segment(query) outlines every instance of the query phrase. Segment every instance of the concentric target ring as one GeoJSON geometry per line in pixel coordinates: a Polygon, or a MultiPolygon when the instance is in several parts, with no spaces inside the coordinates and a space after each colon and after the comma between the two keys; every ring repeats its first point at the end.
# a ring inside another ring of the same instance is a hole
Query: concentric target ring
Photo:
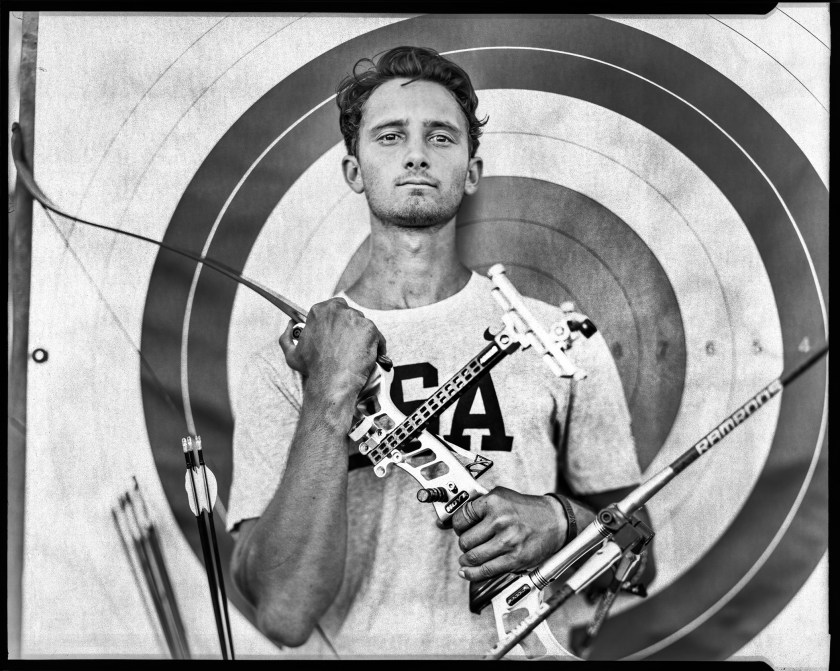
{"type": "MultiPolygon", "coordinates": [[[[736,208],[757,245],[776,295],[788,367],[802,357],[797,348],[805,337],[815,344],[824,340],[827,254],[811,256],[827,235],[827,190],[800,150],[759,105],[717,72],[673,46],[634,29],[596,17],[574,17],[558,22],[527,18],[472,18],[464,22],[425,16],[385,27],[340,45],[283,80],[249,109],[211,152],[186,191],[170,223],[165,241],[191,248],[202,248],[222,207],[250,168],[248,179],[238,186],[209,246],[209,254],[234,268],[242,268],[255,238],[272,209],[307,166],[339,140],[334,111],[328,104],[305,116],[330,96],[336,73],[345,72],[356,59],[400,43],[426,44],[443,52],[460,50],[452,57],[469,71],[477,88],[528,89],[558,93],[610,109],[658,133],[704,171],[736,208]],[[255,165],[253,160],[297,120],[298,124],[255,165]]],[[[648,658],[721,658],[732,654],[761,629],[797,591],[826,549],[825,534],[807,530],[827,528],[824,411],[826,373],[821,367],[797,382],[795,391],[782,397],[778,428],[762,475],[739,515],[718,543],[687,573],[661,593],[607,623],[594,656],[623,657],[648,648],[648,658]],[[748,612],[751,622],[735,630],[729,623],[748,612]],[[732,596],[740,577],[754,571],[751,579],[732,596]],[[681,634],[661,649],[651,647],[677,633],[681,634]],[[779,544],[766,556],[762,555],[772,542],[779,544]],[[719,578],[710,588],[709,575],[719,578]]],[[[189,381],[196,422],[207,443],[229,451],[232,424],[224,358],[235,287],[203,272],[196,287],[189,330],[189,381]]],[[[160,253],[151,278],[143,326],[143,352],[169,388],[178,391],[181,347],[179,326],[183,321],[194,266],[160,253]]],[[[182,467],[171,446],[183,430],[183,417],[174,416],[144,379],[143,400],[151,445],[170,503],[180,501],[179,484],[173,475],[182,467]]],[[[223,501],[230,487],[230,453],[213,463],[223,501]]],[[[172,505],[184,530],[191,528],[179,505],[172,505]]],[[[229,556],[231,543],[225,538],[222,551],[229,556]]]]}

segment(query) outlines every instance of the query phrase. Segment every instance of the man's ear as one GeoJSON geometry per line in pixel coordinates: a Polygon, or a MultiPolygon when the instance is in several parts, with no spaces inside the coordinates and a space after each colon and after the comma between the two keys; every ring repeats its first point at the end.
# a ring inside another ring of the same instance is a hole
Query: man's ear
{"type": "Polygon", "coordinates": [[[342,160],[342,169],[344,178],[349,187],[356,193],[360,194],[364,192],[364,185],[360,165],[358,160],[355,156],[347,155],[342,160]]]}
{"type": "Polygon", "coordinates": [[[483,160],[479,157],[470,158],[465,181],[465,194],[470,195],[476,193],[483,169],[483,160]]]}

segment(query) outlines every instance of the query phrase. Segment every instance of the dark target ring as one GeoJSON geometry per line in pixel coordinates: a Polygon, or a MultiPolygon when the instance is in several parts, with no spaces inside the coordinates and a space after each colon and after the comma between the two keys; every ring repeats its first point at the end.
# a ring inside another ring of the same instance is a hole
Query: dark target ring
{"type": "MultiPolygon", "coordinates": [[[[766,111],[724,76],[689,54],[646,33],[604,19],[581,16],[562,19],[472,17],[464,21],[429,16],[396,23],[341,44],[290,75],[257,101],[213,148],[185,192],[167,230],[165,242],[201,250],[223,206],[259,155],[296,122],[301,121],[259,161],[233,197],[217,228],[207,254],[241,270],[259,232],[279,200],[306,168],[340,140],[333,105],[318,106],[332,94],[336,79],[358,58],[403,43],[425,44],[444,52],[473,47],[452,57],[470,72],[477,88],[531,89],[571,96],[611,110],[656,132],[705,172],[735,208],[749,230],[764,263],[777,300],[787,369],[803,356],[796,348],[806,338],[817,344],[824,339],[822,298],[813,276],[827,287],[827,191],[805,156],[766,111]]],[[[592,657],[623,657],[670,638],[674,640],[647,658],[726,658],[742,647],[784,607],[804,582],[825,551],[827,467],[822,428],[826,373],[823,366],[803,377],[782,397],[776,433],[760,478],[732,525],[700,561],[665,590],[611,619],[604,627],[592,657]]],[[[230,487],[232,418],[227,390],[226,346],[236,286],[202,272],[194,296],[188,341],[190,393],[196,424],[207,445],[213,447],[211,467],[218,476],[220,498],[225,502],[230,487]]],[[[143,353],[173,396],[180,397],[181,330],[195,266],[161,251],[153,269],[143,321],[143,353]]],[[[184,432],[184,417],[173,413],[152,383],[142,380],[143,402],[152,451],[171,507],[195,552],[200,547],[182,502],[182,460],[175,446],[184,432]]],[[[222,533],[221,551],[228,559],[232,541],[222,533]]],[[[247,616],[251,610],[233,593],[231,598],[247,616]]]]}

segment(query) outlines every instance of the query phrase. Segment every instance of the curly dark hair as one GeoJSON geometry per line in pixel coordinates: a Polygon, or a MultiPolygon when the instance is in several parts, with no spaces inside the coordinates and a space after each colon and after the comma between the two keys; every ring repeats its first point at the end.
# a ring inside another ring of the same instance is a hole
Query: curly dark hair
{"type": "Polygon", "coordinates": [[[340,111],[339,123],[348,153],[356,156],[358,135],[361,124],[364,104],[377,87],[389,80],[397,78],[408,78],[412,81],[423,80],[440,84],[452,92],[465,115],[469,131],[469,156],[474,157],[479,145],[479,138],[488,119],[479,120],[475,115],[478,99],[468,74],[459,66],[430,48],[403,46],[385,51],[376,62],[370,58],[362,58],[354,65],[353,73],[342,80],[337,89],[336,101],[340,111]]]}

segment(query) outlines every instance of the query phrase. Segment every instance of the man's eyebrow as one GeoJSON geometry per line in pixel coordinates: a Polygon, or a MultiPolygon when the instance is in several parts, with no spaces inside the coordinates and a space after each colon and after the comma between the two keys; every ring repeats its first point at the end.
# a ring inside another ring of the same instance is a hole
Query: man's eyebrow
{"type": "Polygon", "coordinates": [[[408,125],[408,119],[390,119],[379,123],[374,126],[370,127],[369,133],[373,134],[385,128],[393,127],[402,128],[408,125]]]}
{"type": "Polygon", "coordinates": [[[456,125],[446,121],[440,120],[424,120],[423,125],[427,128],[442,128],[450,131],[456,134],[460,135],[463,131],[456,125]]]}
{"type": "MultiPolygon", "coordinates": [[[[427,119],[422,122],[424,127],[428,129],[433,128],[442,128],[448,130],[453,133],[459,135],[463,134],[463,131],[456,125],[447,121],[432,119],[427,119]]],[[[408,124],[408,119],[393,119],[383,121],[369,128],[369,133],[374,134],[386,128],[405,128],[408,124]]]]}

